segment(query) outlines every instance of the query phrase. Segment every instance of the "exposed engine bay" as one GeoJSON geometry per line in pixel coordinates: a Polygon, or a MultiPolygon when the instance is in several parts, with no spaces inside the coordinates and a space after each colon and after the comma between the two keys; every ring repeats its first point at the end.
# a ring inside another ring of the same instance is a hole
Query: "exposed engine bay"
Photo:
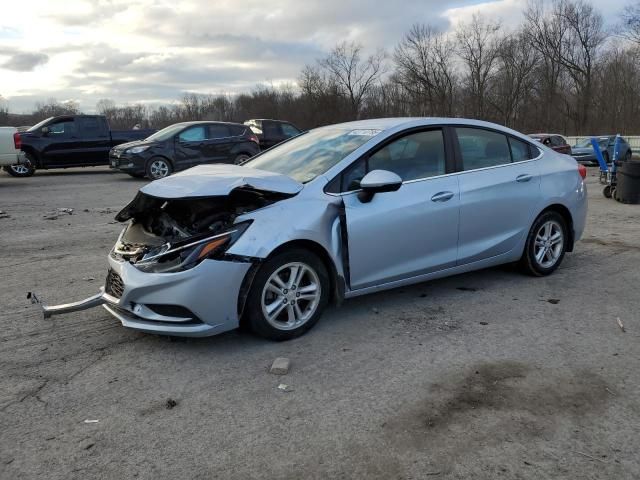
{"type": "Polygon", "coordinates": [[[116,215],[115,220],[122,222],[130,222],[121,234],[112,252],[112,257],[142,265],[154,263],[153,271],[164,271],[171,270],[188,260],[199,261],[203,257],[189,258],[190,254],[203,245],[209,245],[208,257],[222,250],[224,246],[229,246],[250,224],[246,222],[235,226],[236,218],[243,214],[266,206],[278,201],[293,196],[289,194],[261,191],[245,187],[233,189],[227,196],[195,197],[168,199],[160,198],[139,192],[131,203],[116,215]]]}

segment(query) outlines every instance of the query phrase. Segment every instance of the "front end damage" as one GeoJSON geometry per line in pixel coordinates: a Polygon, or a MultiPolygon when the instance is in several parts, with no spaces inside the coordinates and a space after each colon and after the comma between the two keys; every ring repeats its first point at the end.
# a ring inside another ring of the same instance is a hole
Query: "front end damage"
{"type": "Polygon", "coordinates": [[[197,196],[190,196],[187,191],[184,197],[158,196],[162,191],[157,184],[153,184],[152,195],[141,189],[133,201],[116,216],[116,220],[126,224],[108,258],[109,267],[104,287],[99,293],[80,302],[54,306],[42,305],[44,317],[77,311],[101,305],[125,326],[150,333],[191,336],[204,336],[217,334],[237,327],[243,306],[241,292],[247,290],[246,279],[251,277],[260,258],[232,255],[226,252],[251,225],[251,221],[237,221],[238,217],[295,195],[290,189],[286,192],[259,190],[248,183],[236,181],[230,191],[212,190],[213,195],[198,196],[204,193],[200,187],[197,196]]]}

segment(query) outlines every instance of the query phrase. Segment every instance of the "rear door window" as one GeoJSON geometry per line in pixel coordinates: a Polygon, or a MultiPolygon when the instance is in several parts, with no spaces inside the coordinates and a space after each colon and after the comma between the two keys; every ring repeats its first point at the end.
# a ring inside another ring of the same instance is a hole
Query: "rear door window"
{"type": "Polygon", "coordinates": [[[264,133],[264,135],[270,138],[277,138],[282,136],[282,135],[278,126],[275,122],[265,121],[263,121],[262,125],[262,129],[264,133]]]}
{"type": "Polygon", "coordinates": [[[211,124],[208,126],[209,134],[208,138],[213,140],[227,138],[231,136],[230,128],[226,125],[218,124],[211,124]]]}
{"type": "Polygon", "coordinates": [[[508,164],[512,162],[508,140],[506,135],[500,133],[482,129],[462,127],[455,129],[457,136],[462,159],[463,171],[473,170],[508,164]]]}
{"type": "Polygon", "coordinates": [[[78,119],[81,130],[84,136],[93,138],[100,137],[106,137],[107,133],[104,121],[97,117],[82,117],[78,119]]]}
{"type": "Polygon", "coordinates": [[[245,135],[247,128],[248,127],[236,125],[233,125],[229,127],[232,136],[241,136],[245,135]]]}

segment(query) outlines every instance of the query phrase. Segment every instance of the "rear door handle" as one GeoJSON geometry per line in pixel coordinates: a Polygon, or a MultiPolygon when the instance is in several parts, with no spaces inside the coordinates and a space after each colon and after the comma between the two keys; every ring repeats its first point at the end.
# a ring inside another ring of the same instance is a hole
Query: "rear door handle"
{"type": "Polygon", "coordinates": [[[434,202],[444,202],[450,200],[454,195],[454,193],[449,191],[443,191],[445,192],[441,192],[437,193],[430,198],[434,202]]]}
{"type": "Polygon", "coordinates": [[[516,181],[521,183],[530,181],[533,177],[532,175],[528,174],[522,174],[516,177],[516,181]]]}

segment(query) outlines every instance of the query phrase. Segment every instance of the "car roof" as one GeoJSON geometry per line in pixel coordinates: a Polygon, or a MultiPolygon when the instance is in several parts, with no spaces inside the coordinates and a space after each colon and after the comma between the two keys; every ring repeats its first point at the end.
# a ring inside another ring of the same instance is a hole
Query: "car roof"
{"type": "Polygon", "coordinates": [[[396,118],[385,118],[361,120],[348,122],[320,127],[318,129],[334,129],[355,130],[359,129],[368,130],[379,130],[384,131],[404,127],[438,125],[453,125],[472,126],[489,128],[499,130],[521,136],[526,138],[526,135],[504,126],[490,122],[473,119],[453,117],[398,117],[396,118]]]}
{"type": "Polygon", "coordinates": [[[561,134],[553,133],[531,133],[533,134],[528,134],[529,136],[534,137],[545,137],[556,136],[565,137],[561,134]]]}
{"type": "Polygon", "coordinates": [[[186,126],[204,124],[217,124],[224,125],[241,126],[245,128],[247,126],[239,123],[232,122],[214,121],[209,121],[203,120],[205,121],[197,121],[179,122],[173,125],[182,125],[186,126]]]}

